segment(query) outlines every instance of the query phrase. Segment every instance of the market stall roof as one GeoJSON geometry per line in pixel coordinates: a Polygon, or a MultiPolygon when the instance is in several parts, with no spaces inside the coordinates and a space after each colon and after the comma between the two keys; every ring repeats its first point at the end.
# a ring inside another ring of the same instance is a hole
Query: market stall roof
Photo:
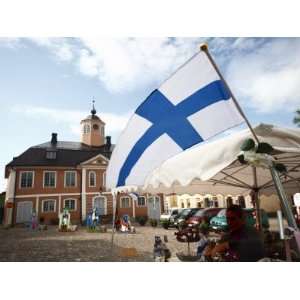
{"type": "MultiPolygon", "coordinates": [[[[220,139],[189,149],[166,161],[149,175],[146,180],[142,190],[151,193],[172,193],[181,194],[186,193],[191,194],[200,193],[229,194],[234,195],[247,194],[256,187],[261,194],[272,194],[276,192],[272,178],[269,170],[240,164],[236,157],[240,154],[240,147],[244,140],[252,137],[250,130],[243,130],[220,139]]],[[[272,125],[262,124],[254,128],[254,130],[260,141],[271,144],[275,150],[273,156],[277,161],[286,165],[288,173],[280,176],[288,196],[300,191],[300,129],[294,128],[285,128],[272,125]]]]}

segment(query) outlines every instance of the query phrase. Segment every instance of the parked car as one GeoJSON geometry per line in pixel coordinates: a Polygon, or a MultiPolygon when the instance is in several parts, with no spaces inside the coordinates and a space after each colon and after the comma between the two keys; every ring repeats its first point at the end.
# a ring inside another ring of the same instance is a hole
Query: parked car
{"type": "Polygon", "coordinates": [[[172,208],[162,214],[160,217],[160,221],[162,222],[166,221],[170,221],[170,218],[173,217],[173,218],[177,216],[182,210],[183,209],[177,208],[172,208]]]}
{"type": "Polygon", "coordinates": [[[210,220],[218,214],[222,208],[205,208],[198,211],[186,221],[187,225],[190,226],[196,226],[202,223],[203,221],[209,224],[210,220]]]}
{"type": "Polygon", "coordinates": [[[188,219],[200,210],[202,209],[200,208],[186,208],[188,209],[183,209],[183,210],[180,214],[179,213],[175,219],[174,217],[174,226],[178,228],[186,225],[186,220],[188,219]]]}
{"type": "Polygon", "coordinates": [[[164,228],[168,229],[168,227],[174,223],[174,218],[175,218],[181,213],[182,209],[180,208],[171,208],[171,209],[164,213],[160,216],[160,222],[164,228]]]}
{"type": "MultiPolygon", "coordinates": [[[[222,209],[217,215],[210,220],[210,226],[213,230],[220,231],[226,231],[227,229],[226,209],[222,209]]],[[[251,208],[249,209],[244,209],[245,214],[246,224],[249,226],[255,226],[256,222],[256,213],[255,209],[251,208]]],[[[265,230],[269,228],[269,220],[266,212],[262,209],[261,208],[262,226],[265,230]]]]}

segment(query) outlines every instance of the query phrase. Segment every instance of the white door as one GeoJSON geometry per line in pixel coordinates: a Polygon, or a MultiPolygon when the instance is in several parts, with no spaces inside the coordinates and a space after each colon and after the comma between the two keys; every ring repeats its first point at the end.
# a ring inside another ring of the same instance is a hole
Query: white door
{"type": "Polygon", "coordinates": [[[160,202],[160,198],[156,196],[151,196],[153,197],[149,197],[147,201],[148,215],[148,216],[150,219],[154,219],[158,220],[160,219],[161,211],[160,202]]]}
{"type": "Polygon", "coordinates": [[[22,223],[29,222],[31,221],[32,213],[32,202],[30,201],[25,201],[23,202],[19,202],[17,205],[17,210],[16,223],[22,223]]]}
{"type": "Polygon", "coordinates": [[[106,215],[106,198],[104,197],[96,197],[94,200],[94,207],[92,208],[96,208],[99,215],[106,215]]]}

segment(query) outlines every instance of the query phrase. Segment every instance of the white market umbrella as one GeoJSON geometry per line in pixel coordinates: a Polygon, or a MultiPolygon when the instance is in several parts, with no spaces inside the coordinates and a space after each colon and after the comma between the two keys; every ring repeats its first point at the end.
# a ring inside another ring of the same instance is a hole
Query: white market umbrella
{"type": "MultiPolygon", "coordinates": [[[[170,193],[185,194],[206,193],[240,195],[252,193],[269,195],[277,193],[269,169],[257,168],[250,165],[241,165],[237,158],[241,151],[240,148],[242,143],[247,139],[252,137],[250,130],[244,130],[225,137],[190,149],[164,162],[160,167],[155,170],[147,177],[143,190],[150,193],[170,193]]],[[[282,183],[288,196],[300,191],[300,129],[294,128],[284,128],[271,125],[261,124],[253,129],[258,137],[260,142],[265,142],[271,144],[275,151],[274,158],[279,162],[284,164],[287,168],[287,173],[281,176],[282,183]]]]}

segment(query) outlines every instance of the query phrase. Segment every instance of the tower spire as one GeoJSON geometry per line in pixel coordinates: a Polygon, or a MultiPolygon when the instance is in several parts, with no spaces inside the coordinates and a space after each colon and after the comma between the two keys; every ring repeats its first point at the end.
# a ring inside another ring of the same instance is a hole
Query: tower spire
{"type": "Polygon", "coordinates": [[[96,100],[92,100],[92,104],[93,102],[92,107],[91,113],[93,117],[96,113],[96,110],[94,105],[95,101],[96,100]]]}

